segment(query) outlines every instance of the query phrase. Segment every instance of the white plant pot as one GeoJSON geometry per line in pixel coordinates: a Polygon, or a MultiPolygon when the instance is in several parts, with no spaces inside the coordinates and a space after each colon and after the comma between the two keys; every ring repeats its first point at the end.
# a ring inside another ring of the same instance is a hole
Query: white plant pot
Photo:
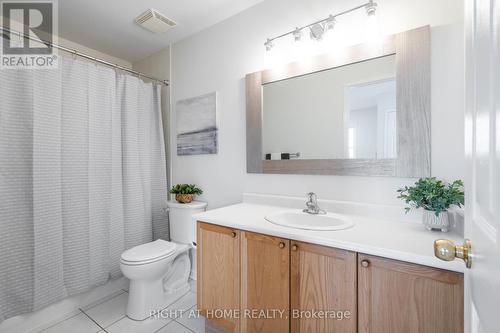
{"type": "Polygon", "coordinates": [[[448,232],[449,230],[450,225],[447,211],[442,212],[437,215],[439,216],[436,216],[435,212],[426,210],[424,210],[423,215],[423,223],[429,231],[430,230],[439,230],[443,232],[448,232]]]}

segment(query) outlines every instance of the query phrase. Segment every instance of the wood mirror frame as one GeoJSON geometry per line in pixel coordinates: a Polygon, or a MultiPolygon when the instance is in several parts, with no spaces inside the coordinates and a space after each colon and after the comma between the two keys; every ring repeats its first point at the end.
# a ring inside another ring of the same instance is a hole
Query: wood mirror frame
{"type": "Polygon", "coordinates": [[[362,44],[350,47],[340,53],[333,53],[316,56],[304,62],[294,62],[275,70],[271,69],[246,75],[246,107],[247,173],[289,174],[344,175],[369,176],[421,177],[430,176],[431,166],[430,126],[431,118],[430,46],[430,26],[426,26],[385,37],[378,45],[362,44]],[[262,85],[269,83],[309,74],[389,55],[395,55],[396,67],[397,145],[397,159],[351,159],[263,160],[262,133],[262,85]]]}

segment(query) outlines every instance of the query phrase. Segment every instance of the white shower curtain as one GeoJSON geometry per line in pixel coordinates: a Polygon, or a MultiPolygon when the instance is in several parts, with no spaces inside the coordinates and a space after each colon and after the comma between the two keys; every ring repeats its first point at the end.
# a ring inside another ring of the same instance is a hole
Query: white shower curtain
{"type": "Polygon", "coordinates": [[[169,239],[167,217],[163,211],[167,195],[164,147],[160,106],[160,87],[106,67],[84,61],[63,57],[58,70],[0,70],[0,321],[15,315],[36,310],[70,295],[85,291],[120,275],[119,262],[121,252],[130,247],[159,238],[169,239]]]}

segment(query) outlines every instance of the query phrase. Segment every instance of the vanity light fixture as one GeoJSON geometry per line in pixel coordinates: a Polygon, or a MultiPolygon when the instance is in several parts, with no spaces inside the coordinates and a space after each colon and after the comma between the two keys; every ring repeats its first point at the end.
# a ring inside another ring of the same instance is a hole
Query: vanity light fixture
{"type": "Polygon", "coordinates": [[[373,21],[377,10],[377,3],[372,0],[370,0],[363,4],[333,15],[331,14],[326,18],[295,29],[291,31],[285,33],[272,38],[268,38],[264,44],[267,51],[270,51],[274,45],[273,42],[278,39],[289,35],[293,35],[295,41],[300,41],[302,37],[302,33],[304,29],[308,28],[310,32],[310,38],[318,41],[322,39],[325,33],[326,33],[330,30],[334,30],[338,17],[352,12],[360,9],[364,9],[368,17],[369,21],[373,21]]]}

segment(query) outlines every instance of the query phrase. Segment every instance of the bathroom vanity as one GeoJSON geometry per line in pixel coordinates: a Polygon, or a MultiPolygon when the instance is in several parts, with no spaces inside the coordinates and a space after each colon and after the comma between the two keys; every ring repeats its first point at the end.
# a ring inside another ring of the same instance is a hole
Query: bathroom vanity
{"type": "MultiPolygon", "coordinates": [[[[463,266],[456,262],[443,262],[433,256],[433,242],[440,235],[425,230],[422,225],[412,222],[385,222],[379,219],[345,214],[355,225],[347,229],[327,231],[297,229],[271,223],[264,217],[284,211],[300,211],[299,209],[250,203],[242,203],[196,215],[198,255],[198,309],[212,322],[231,332],[249,333],[254,332],[384,332],[463,332],[463,266]],[[226,317],[220,311],[226,309],[226,317]]],[[[445,237],[459,240],[461,236],[448,233],[445,237]]]]}
{"type": "MultiPolygon", "coordinates": [[[[402,207],[336,202],[325,203],[324,213],[316,204],[311,192],[306,211],[302,199],[295,200],[266,197],[196,215],[197,239],[198,308],[208,321],[234,333],[327,333],[334,332],[407,333],[464,332],[464,296],[463,265],[457,262],[444,262],[434,257],[434,241],[444,235],[427,231],[420,223],[405,221],[402,207]]],[[[378,45],[363,44],[346,48],[345,52],[321,55],[277,68],[246,74],[246,101],[247,173],[373,176],[418,178],[430,175],[431,32],[427,26],[385,37],[378,45]]],[[[448,232],[446,238],[459,242],[464,238],[448,232]]]]}

